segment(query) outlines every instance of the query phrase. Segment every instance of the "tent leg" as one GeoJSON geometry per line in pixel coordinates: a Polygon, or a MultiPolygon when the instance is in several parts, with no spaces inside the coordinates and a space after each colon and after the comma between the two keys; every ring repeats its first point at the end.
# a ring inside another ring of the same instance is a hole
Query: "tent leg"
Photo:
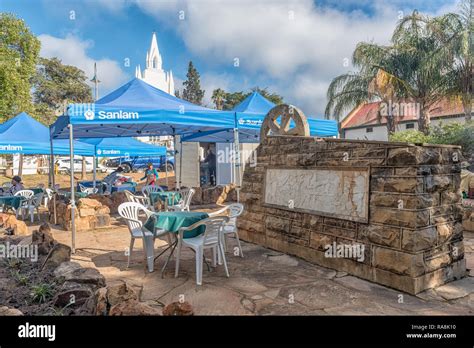
{"type": "Polygon", "coordinates": [[[95,190],[96,186],[96,157],[94,154],[93,159],[93,187],[95,190]]]}
{"type": "Polygon", "coordinates": [[[74,155],[73,130],[73,126],[71,123],[69,126],[69,132],[70,158],[70,173],[71,197],[70,201],[71,207],[71,233],[72,231],[71,249],[72,253],[75,253],[75,235],[76,231],[75,220],[75,206],[74,183],[74,155]]]}
{"type": "Polygon", "coordinates": [[[55,166],[54,161],[53,140],[50,134],[50,136],[50,169],[49,167],[50,175],[50,183],[49,187],[53,190],[53,198],[52,196],[53,202],[53,209],[54,223],[56,226],[57,222],[56,199],[55,182],[55,166]]]}
{"type": "Polygon", "coordinates": [[[182,158],[183,144],[180,135],[180,157],[179,161],[180,165],[179,178],[178,185],[178,189],[181,189],[182,170],[182,158]]]}
{"type": "Polygon", "coordinates": [[[234,180],[235,188],[237,192],[237,202],[240,202],[240,195],[241,175],[240,171],[241,165],[240,146],[239,139],[239,135],[238,128],[234,128],[234,149],[235,153],[234,160],[234,167],[235,173],[234,180]]]}
{"type": "Polygon", "coordinates": [[[168,153],[167,148],[166,146],[165,159],[165,168],[166,182],[167,190],[169,190],[168,177],[168,153]]]}

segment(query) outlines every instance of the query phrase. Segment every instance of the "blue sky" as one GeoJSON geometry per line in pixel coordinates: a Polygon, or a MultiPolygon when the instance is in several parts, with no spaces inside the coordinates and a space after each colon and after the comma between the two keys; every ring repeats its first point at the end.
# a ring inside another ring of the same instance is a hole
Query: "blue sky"
{"type": "Polygon", "coordinates": [[[393,0],[389,1],[345,0],[259,0],[190,0],[0,0],[1,12],[12,12],[24,20],[42,42],[42,56],[59,56],[64,63],[78,66],[92,77],[93,62],[97,60],[101,81],[101,95],[118,87],[133,77],[136,64],[144,66],[146,51],[150,44],[152,30],[156,32],[165,70],[172,69],[178,87],[185,78],[188,61],[192,60],[201,74],[203,87],[206,91],[205,102],[210,105],[210,95],[217,86],[230,92],[260,86],[283,95],[286,101],[301,107],[306,114],[318,117],[322,115],[326,101],[326,89],[332,78],[351,69],[349,61],[353,49],[360,40],[386,43],[399,16],[410,12],[414,9],[434,15],[456,10],[456,0],[393,0]]]}

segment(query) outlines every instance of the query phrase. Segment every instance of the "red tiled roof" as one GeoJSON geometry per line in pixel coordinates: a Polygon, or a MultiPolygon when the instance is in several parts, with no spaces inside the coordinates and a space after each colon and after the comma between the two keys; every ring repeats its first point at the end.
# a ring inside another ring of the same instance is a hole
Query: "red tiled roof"
{"type": "MultiPolygon", "coordinates": [[[[343,129],[355,127],[379,125],[386,124],[386,117],[378,117],[381,102],[375,102],[371,103],[363,104],[351,111],[341,123],[341,128],[343,129]]],[[[455,115],[462,115],[464,112],[462,103],[459,101],[444,99],[433,104],[429,111],[430,118],[434,118],[445,117],[455,115]]],[[[412,121],[417,120],[417,114],[409,114],[399,118],[400,121],[412,121]]]]}

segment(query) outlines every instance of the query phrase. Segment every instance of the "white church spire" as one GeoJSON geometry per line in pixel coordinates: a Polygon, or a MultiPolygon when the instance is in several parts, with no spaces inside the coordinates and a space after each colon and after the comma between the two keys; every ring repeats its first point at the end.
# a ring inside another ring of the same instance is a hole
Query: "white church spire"
{"type": "Polygon", "coordinates": [[[136,77],[157,88],[163,91],[172,95],[175,95],[174,86],[174,81],[173,76],[171,70],[169,73],[164,71],[162,67],[162,59],[161,55],[159,51],[156,33],[153,31],[150,47],[146,54],[146,61],[145,68],[142,72],[140,66],[137,66],[135,73],[136,77]]]}

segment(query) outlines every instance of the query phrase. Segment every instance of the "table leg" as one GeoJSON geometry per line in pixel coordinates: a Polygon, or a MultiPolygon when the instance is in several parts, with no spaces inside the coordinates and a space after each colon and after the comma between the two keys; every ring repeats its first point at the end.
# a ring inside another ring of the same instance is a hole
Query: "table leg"
{"type": "Polygon", "coordinates": [[[172,245],[172,249],[162,269],[161,274],[161,278],[165,277],[164,276],[164,272],[173,254],[175,249],[176,249],[178,243],[177,239],[172,245]]]}
{"type": "Polygon", "coordinates": [[[152,236],[145,236],[144,239],[144,243],[145,251],[147,262],[148,270],[150,273],[153,272],[154,268],[154,237],[152,236]]]}

